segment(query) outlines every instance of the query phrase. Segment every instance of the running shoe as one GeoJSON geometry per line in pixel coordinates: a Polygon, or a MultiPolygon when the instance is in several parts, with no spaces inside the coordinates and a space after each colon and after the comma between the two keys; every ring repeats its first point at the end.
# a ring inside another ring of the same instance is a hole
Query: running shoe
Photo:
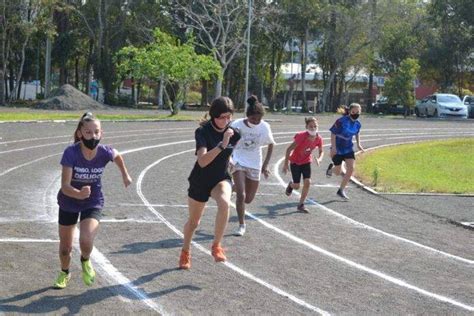
{"type": "Polygon", "coordinates": [[[90,259],[86,260],[81,262],[82,268],[82,278],[85,285],[89,286],[93,284],[95,280],[95,276],[96,274],[92,266],[90,259]]]}
{"type": "Polygon", "coordinates": [[[328,166],[327,170],[326,171],[326,175],[328,178],[332,177],[332,169],[334,165],[332,164],[334,163],[330,163],[328,166]]]}
{"type": "Polygon", "coordinates": [[[67,285],[71,277],[71,274],[63,271],[60,271],[60,272],[54,283],[53,287],[56,289],[64,289],[67,285]]]}
{"type": "Polygon", "coordinates": [[[191,265],[191,259],[190,252],[188,251],[182,250],[181,253],[179,261],[179,268],[182,269],[186,270],[190,269],[191,265]]]}
{"type": "Polygon", "coordinates": [[[309,211],[305,206],[304,204],[299,204],[297,208],[298,211],[306,213],[309,213],[309,211]]]}
{"type": "Polygon", "coordinates": [[[344,199],[345,200],[349,200],[349,197],[348,197],[343,189],[340,189],[337,191],[337,195],[344,199]]]}
{"type": "Polygon", "coordinates": [[[224,249],[219,245],[221,244],[213,244],[212,247],[212,255],[214,258],[216,263],[217,262],[222,262],[227,260],[226,255],[225,257],[224,249]]]}
{"type": "Polygon", "coordinates": [[[286,188],[285,193],[288,197],[289,196],[292,194],[293,188],[291,186],[292,182],[291,181],[287,184],[289,185],[286,188]]]}
{"type": "Polygon", "coordinates": [[[246,232],[246,226],[245,224],[241,224],[234,233],[234,236],[243,236],[246,232]]]}

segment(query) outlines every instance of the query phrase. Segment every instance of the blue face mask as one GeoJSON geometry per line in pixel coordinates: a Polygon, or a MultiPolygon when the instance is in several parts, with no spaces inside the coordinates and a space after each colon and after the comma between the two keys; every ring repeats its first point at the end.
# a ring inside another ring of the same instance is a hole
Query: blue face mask
{"type": "Polygon", "coordinates": [[[87,139],[82,138],[82,141],[86,148],[91,149],[89,150],[94,150],[96,148],[100,141],[100,139],[98,139],[92,138],[87,140],[87,139]]]}

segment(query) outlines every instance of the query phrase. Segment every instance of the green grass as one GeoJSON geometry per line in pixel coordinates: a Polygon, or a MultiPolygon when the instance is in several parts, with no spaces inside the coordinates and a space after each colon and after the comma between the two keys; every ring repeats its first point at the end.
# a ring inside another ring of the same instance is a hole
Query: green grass
{"type": "MultiPolygon", "coordinates": [[[[84,112],[69,112],[65,113],[61,112],[40,112],[36,113],[30,112],[0,112],[0,121],[24,121],[47,120],[78,120],[84,112]]],[[[95,115],[102,120],[174,120],[178,121],[187,120],[197,120],[194,117],[187,115],[149,114],[102,114],[104,113],[95,115]]]]}
{"type": "Polygon", "coordinates": [[[426,192],[468,194],[474,193],[474,164],[471,160],[474,156],[474,139],[458,139],[439,141],[434,141],[384,148],[366,153],[358,156],[355,176],[365,184],[373,187],[379,192],[426,192]]]}

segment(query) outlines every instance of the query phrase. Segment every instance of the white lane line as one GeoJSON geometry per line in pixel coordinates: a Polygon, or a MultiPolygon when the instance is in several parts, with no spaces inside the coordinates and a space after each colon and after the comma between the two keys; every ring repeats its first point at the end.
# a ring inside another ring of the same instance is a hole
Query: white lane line
{"type": "MultiPolygon", "coordinates": [[[[173,131],[170,132],[169,129],[143,129],[135,130],[117,131],[113,131],[113,134],[126,134],[140,132],[146,132],[143,134],[135,134],[135,136],[140,135],[149,135],[154,133],[159,134],[171,134],[180,133],[184,131],[185,130],[195,130],[192,128],[173,128],[173,131]],[[157,133],[160,131],[165,131],[161,133],[157,133]],[[152,133],[147,133],[151,131],[152,133]]],[[[56,135],[58,136],[43,137],[35,138],[31,138],[15,140],[10,141],[0,142],[0,145],[7,144],[23,142],[29,142],[42,140],[62,138],[70,138],[72,141],[72,135],[56,135]]]]}
{"type": "MultiPolygon", "coordinates": [[[[395,239],[399,241],[405,242],[410,244],[449,258],[473,265],[474,264],[474,260],[472,260],[461,257],[430,247],[408,239],[395,235],[391,234],[379,229],[357,221],[353,219],[335,211],[327,207],[312,200],[308,199],[312,204],[323,210],[352,224],[369,230],[374,231],[388,237],[395,239]]],[[[280,158],[274,166],[273,175],[278,179],[281,186],[286,187],[287,183],[282,179],[279,172],[281,163],[283,162],[284,158],[280,158]]],[[[371,140],[365,140],[365,142],[376,141],[381,139],[373,139],[371,140]]],[[[278,143],[277,145],[287,144],[291,142],[285,143],[278,143]]],[[[299,192],[295,191],[294,192],[299,195],[299,192]]],[[[323,147],[329,146],[328,144],[323,147]]]]}
{"type": "Polygon", "coordinates": [[[24,238],[0,238],[0,242],[11,243],[58,243],[59,241],[60,240],[46,239],[42,239],[24,238]]]}
{"type": "MultiPolygon", "coordinates": [[[[323,187],[332,188],[336,188],[340,187],[338,185],[330,184],[311,184],[312,187],[323,187]]],[[[281,183],[279,182],[260,182],[259,186],[281,186],[281,183]]]]}
{"type": "Polygon", "coordinates": [[[151,224],[162,223],[161,221],[153,220],[135,219],[106,219],[102,218],[100,221],[100,223],[130,223],[128,222],[137,223],[142,223],[151,224]]]}
{"type": "Polygon", "coordinates": [[[403,280],[396,278],[374,269],[365,266],[340,256],[321,248],[277,227],[272,225],[249,212],[246,211],[246,215],[260,223],[264,226],[288,238],[289,239],[307,247],[317,252],[327,256],[350,266],[376,276],[392,283],[415,291],[421,294],[440,301],[445,302],[470,311],[474,311],[474,307],[445,296],[440,295],[420,288],[410,284],[403,280]]]}
{"type": "MultiPolygon", "coordinates": [[[[188,206],[189,205],[173,204],[150,204],[150,206],[157,207],[162,207],[179,208],[187,208],[188,206]]],[[[127,206],[138,207],[142,207],[149,206],[144,204],[138,203],[119,203],[118,206],[127,206]]]]}
{"type": "MultiPolygon", "coordinates": [[[[140,301],[147,305],[148,307],[162,315],[166,315],[166,314],[162,306],[156,303],[151,299],[147,295],[145,292],[136,286],[115,267],[111,263],[94,245],[91,255],[92,259],[93,258],[96,269],[100,271],[102,275],[107,275],[111,278],[116,281],[118,285],[122,286],[138,299],[140,301]]],[[[75,240],[74,247],[80,251],[78,243],[79,235],[79,230],[76,226],[75,231],[75,240]]],[[[50,196],[52,198],[56,195],[51,192],[50,196]]]]}
{"type": "MultiPolygon", "coordinates": [[[[94,259],[94,265],[98,271],[99,269],[102,275],[107,274],[115,280],[119,285],[124,287],[135,296],[142,302],[155,311],[162,315],[167,315],[164,310],[162,306],[156,303],[150,298],[149,298],[145,292],[136,286],[115,267],[111,263],[94,245],[91,255],[94,259]]],[[[79,231],[76,226],[76,236],[79,236],[79,231]]]]}
{"type": "MultiPolygon", "coordinates": [[[[296,303],[322,315],[329,315],[329,313],[302,300],[278,288],[240,268],[229,262],[225,262],[224,264],[231,269],[242,275],[282,296],[286,297],[296,303]]],[[[136,189],[137,193],[142,200],[148,207],[148,209],[162,221],[176,234],[183,239],[183,233],[173,225],[154,209],[144,195],[141,188],[144,177],[149,170],[164,160],[176,156],[195,151],[191,149],[172,154],[164,157],[147,166],[140,174],[136,183],[136,189]]],[[[192,244],[198,249],[211,257],[211,252],[196,242],[192,241],[192,244]]]]}

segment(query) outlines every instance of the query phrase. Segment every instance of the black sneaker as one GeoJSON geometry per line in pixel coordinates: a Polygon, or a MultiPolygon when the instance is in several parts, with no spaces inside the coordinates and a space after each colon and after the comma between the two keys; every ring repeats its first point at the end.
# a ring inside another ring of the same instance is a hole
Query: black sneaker
{"type": "Polygon", "coordinates": [[[305,206],[304,204],[299,204],[297,208],[298,211],[306,213],[309,213],[309,211],[305,206]]]}
{"type": "Polygon", "coordinates": [[[291,186],[291,182],[292,184],[291,180],[288,184],[287,188],[286,186],[285,194],[288,196],[290,196],[292,194],[293,188],[291,186]]]}
{"type": "Polygon", "coordinates": [[[348,197],[343,189],[340,189],[337,191],[337,195],[344,199],[345,200],[349,200],[349,197],[348,197]]]}
{"type": "Polygon", "coordinates": [[[326,171],[326,175],[328,178],[332,177],[332,169],[334,165],[332,164],[334,163],[330,163],[326,171]]]}

